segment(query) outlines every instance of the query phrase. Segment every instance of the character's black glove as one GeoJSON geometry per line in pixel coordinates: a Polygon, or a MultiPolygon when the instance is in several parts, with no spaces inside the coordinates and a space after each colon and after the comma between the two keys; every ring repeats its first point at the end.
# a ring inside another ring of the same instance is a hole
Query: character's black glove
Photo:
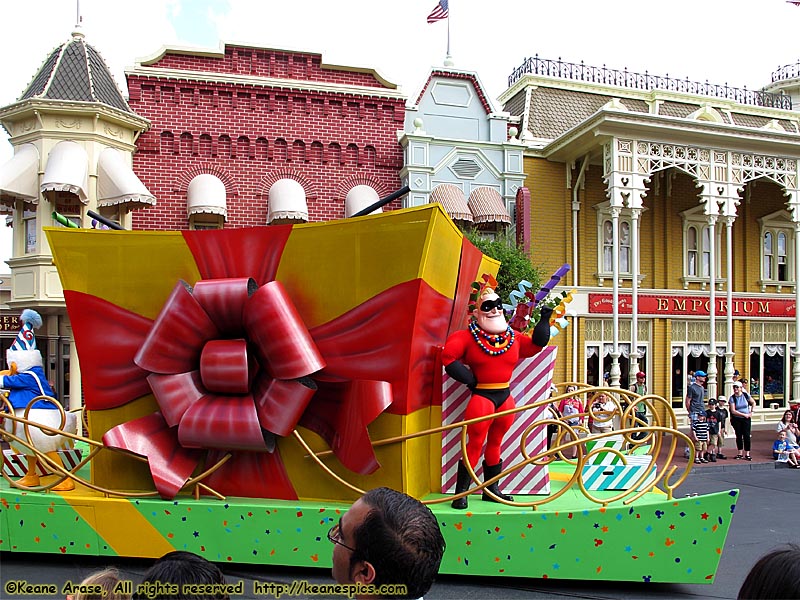
{"type": "Polygon", "coordinates": [[[478,382],[474,374],[466,365],[459,361],[454,361],[445,367],[445,371],[455,380],[465,384],[470,390],[474,390],[474,389],[478,382]]]}
{"type": "Polygon", "coordinates": [[[543,305],[540,312],[540,318],[533,331],[531,338],[534,344],[538,346],[543,347],[548,344],[550,337],[550,318],[553,312],[552,308],[543,305]]]}

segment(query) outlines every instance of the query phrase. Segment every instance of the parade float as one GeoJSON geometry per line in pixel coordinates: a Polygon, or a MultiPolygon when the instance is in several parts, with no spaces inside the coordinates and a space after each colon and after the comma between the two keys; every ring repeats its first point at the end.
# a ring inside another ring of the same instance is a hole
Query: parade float
{"type": "MultiPolygon", "coordinates": [[[[589,435],[584,425],[573,426],[547,415],[546,404],[563,396],[564,384],[548,399],[558,348],[552,344],[517,366],[511,384],[516,407],[488,418],[515,414],[514,425],[503,442],[503,473],[484,483],[482,473],[470,470],[473,493],[501,479],[514,501],[486,502],[472,494],[467,511],[451,508],[456,464],[467,446],[462,406],[469,391],[442,372],[441,349],[449,334],[467,325],[466,307],[476,279],[497,273],[498,264],[475,249],[437,204],[338,221],[210,231],[111,231],[53,228],[46,232],[60,276],[82,371],[84,435],[63,433],[70,441],[60,451],[63,465],[39,452],[40,486],[19,486],[21,456],[6,449],[0,500],[1,551],[156,558],[173,549],[193,551],[213,561],[330,568],[332,548],[325,534],[363,490],[386,485],[422,499],[437,515],[448,546],[440,570],[450,574],[657,582],[712,583],[738,498],[737,490],[684,498],[674,492],[689,472],[672,461],[689,441],[679,432],[668,401],[614,389],[619,425],[611,434],[589,435]],[[648,404],[649,423],[636,422],[633,400],[648,404]],[[551,449],[544,444],[547,423],[560,427],[551,449]],[[74,491],[51,491],[67,478],[75,481],[74,491]]],[[[5,441],[32,447],[29,419],[6,414],[5,441]]],[[[583,403],[599,390],[578,384],[583,403]]],[[[554,317],[554,333],[566,324],[563,310],[554,317]]]]}

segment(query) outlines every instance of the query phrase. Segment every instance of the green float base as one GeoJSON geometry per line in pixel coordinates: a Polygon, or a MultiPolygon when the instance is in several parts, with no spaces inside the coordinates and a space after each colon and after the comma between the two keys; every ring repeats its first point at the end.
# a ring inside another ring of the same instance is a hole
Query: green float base
{"type": "MultiPolygon", "coordinates": [[[[538,509],[512,507],[481,501],[480,496],[471,497],[467,511],[453,510],[448,503],[432,505],[448,546],[439,572],[451,574],[672,583],[713,583],[738,497],[738,490],[669,500],[660,492],[649,493],[628,507],[618,500],[604,507],[586,500],[578,490],[572,490],[538,509]]],[[[172,502],[154,498],[128,499],[104,497],[82,487],[68,493],[24,493],[0,482],[0,551],[156,558],[173,549],[192,551],[216,562],[245,563],[330,568],[332,548],[325,534],[349,506],[345,503],[231,498],[224,500],[182,497],[172,502]]],[[[599,497],[615,495],[619,492],[593,492],[599,497]]]]}

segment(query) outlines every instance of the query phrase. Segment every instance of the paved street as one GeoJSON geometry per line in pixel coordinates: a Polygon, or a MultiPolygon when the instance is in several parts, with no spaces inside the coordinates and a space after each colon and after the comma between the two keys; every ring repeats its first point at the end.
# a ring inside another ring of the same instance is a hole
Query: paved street
{"type": "MultiPolygon", "coordinates": [[[[534,579],[441,577],[432,590],[426,596],[427,600],[473,598],[687,598],[734,598],[750,566],[764,553],[778,545],[797,539],[797,528],[789,518],[800,501],[800,471],[787,469],[775,469],[766,464],[750,470],[750,465],[727,461],[725,470],[696,470],[678,491],[682,495],[696,493],[701,494],[736,488],[741,489],[741,496],[723,554],[716,582],[711,585],[692,585],[642,584],[607,582],[576,582],[534,579]]],[[[0,567],[0,578],[4,584],[11,580],[26,580],[32,583],[54,583],[61,587],[65,581],[78,581],[91,572],[107,565],[108,560],[44,555],[25,555],[3,552],[0,567]]],[[[294,580],[306,580],[312,583],[331,583],[325,570],[298,569],[245,565],[222,565],[229,582],[244,581],[244,595],[237,598],[263,598],[269,596],[253,594],[253,581],[290,582],[294,580]]],[[[138,582],[151,561],[123,559],[110,561],[121,569],[124,578],[138,582]]],[[[33,598],[37,596],[10,595],[2,591],[1,598],[33,598]]],[[[314,596],[296,596],[296,598],[314,598],[314,596]]]]}

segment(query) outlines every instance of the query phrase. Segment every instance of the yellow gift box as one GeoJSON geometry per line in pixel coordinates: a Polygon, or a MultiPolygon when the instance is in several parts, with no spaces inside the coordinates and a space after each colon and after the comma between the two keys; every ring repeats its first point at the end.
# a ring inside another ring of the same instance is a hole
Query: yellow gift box
{"type": "MultiPolygon", "coordinates": [[[[462,262],[463,236],[438,204],[351,219],[291,226],[274,277],[284,286],[308,329],[328,322],[397,285],[417,279],[449,301],[451,327],[466,317],[466,305],[453,304],[457,294],[483,273],[497,274],[498,263],[470,249],[471,261],[462,262]]],[[[52,228],[46,230],[64,289],[91,295],[149,319],[155,319],[179,279],[192,285],[203,277],[182,231],[105,231],[52,228]]],[[[374,448],[381,467],[368,476],[349,472],[330,452],[319,459],[339,477],[359,489],[387,486],[418,496],[440,489],[441,435],[428,435],[374,448]]],[[[359,493],[325,472],[293,436],[278,440],[278,449],[295,491],[301,499],[353,500],[359,493]]],[[[441,425],[440,389],[434,387],[430,398],[407,399],[414,410],[384,412],[367,427],[372,441],[400,437],[441,425]]],[[[107,489],[150,490],[154,489],[148,467],[119,452],[103,451],[92,460],[92,482],[107,489]]],[[[159,410],[153,395],[146,395],[122,406],[89,412],[90,437],[99,441],[105,432],[119,424],[159,410]]],[[[296,431],[315,453],[328,450],[325,440],[300,426],[296,431]]],[[[376,335],[401,336],[406,332],[376,331],[376,335]]],[[[441,369],[436,361],[430,360],[430,369],[441,369]]],[[[441,345],[448,331],[442,331],[441,345]]]]}

